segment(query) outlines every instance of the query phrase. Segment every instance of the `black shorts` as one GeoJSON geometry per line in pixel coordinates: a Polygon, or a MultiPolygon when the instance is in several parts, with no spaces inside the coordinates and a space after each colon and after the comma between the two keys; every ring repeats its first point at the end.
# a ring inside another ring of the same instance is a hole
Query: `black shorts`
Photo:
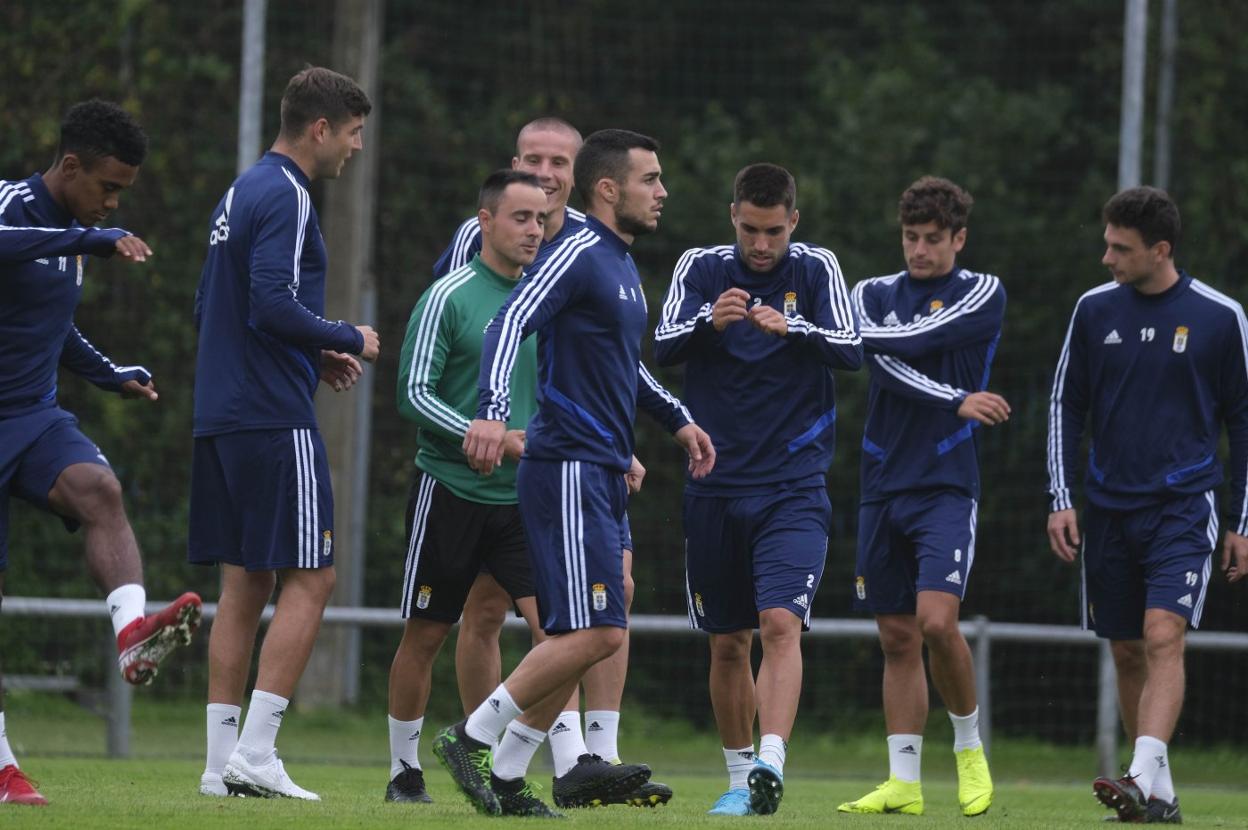
{"type": "Polygon", "coordinates": [[[433,477],[419,470],[411,490],[406,517],[408,545],[400,605],[403,619],[416,618],[452,623],[459,621],[469,589],[484,566],[513,600],[534,596],[535,590],[524,530],[518,507],[514,504],[498,505],[478,503],[458,497],[433,477]]]}

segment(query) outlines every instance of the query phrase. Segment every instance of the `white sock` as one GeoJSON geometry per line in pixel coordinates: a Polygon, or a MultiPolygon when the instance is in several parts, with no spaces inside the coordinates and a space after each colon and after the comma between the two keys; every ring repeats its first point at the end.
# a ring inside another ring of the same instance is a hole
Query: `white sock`
{"type": "Polygon", "coordinates": [[[609,762],[614,762],[620,759],[618,748],[618,731],[620,716],[619,711],[603,710],[587,710],[585,714],[585,740],[588,752],[595,754],[609,762]]]}
{"type": "Polygon", "coordinates": [[[581,731],[580,712],[573,710],[568,710],[560,713],[547,733],[549,737],[555,777],[561,777],[576,765],[578,758],[589,751],[581,731]]]}
{"type": "Polygon", "coordinates": [[[975,749],[983,746],[979,735],[978,726],[978,706],[972,712],[964,716],[959,716],[949,712],[949,717],[954,729],[954,753],[969,749],[975,749]]]}
{"type": "Polygon", "coordinates": [[[9,743],[7,739],[7,735],[5,723],[5,713],[0,710],[0,769],[11,765],[18,766],[16,758],[13,754],[9,743]]]}
{"type": "Polygon", "coordinates": [[[1170,803],[1174,802],[1176,795],[1172,778],[1171,768],[1167,750],[1165,757],[1152,783],[1152,796],[1170,803]]]}
{"type": "Polygon", "coordinates": [[[738,749],[722,748],[729,776],[729,789],[748,789],[748,775],[755,763],[755,752],[752,744],[738,749]]]}
{"type": "Polygon", "coordinates": [[[283,716],[289,704],[289,699],[257,689],[252,694],[237,748],[251,763],[260,763],[267,759],[275,750],[275,739],[282,722],[283,716]]]}
{"type": "Polygon", "coordinates": [[[409,721],[402,721],[388,715],[391,758],[390,778],[392,780],[404,770],[403,762],[415,769],[422,769],[418,757],[418,748],[423,727],[424,717],[409,721]]]}
{"type": "Polygon", "coordinates": [[[757,760],[769,764],[782,774],[786,758],[787,744],[779,735],[773,734],[761,735],[757,760]]]}
{"type": "Polygon", "coordinates": [[[923,739],[921,735],[903,733],[887,736],[890,776],[906,782],[920,782],[920,776],[922,745],[923,739]]]}
{"type": "Polygon", "coordinates": [[[510,781],[524,778],[532,758],[546,737],[545,733],[514,719],[506,728],[493,762],[493,774],[501,779],[510,781]]]}
{"type": "Polygon", "coordinates": [[[132,583],[118,587],[107,596],[106,601],[116,637],[128,625],[135,620],[144,616],[146,599],[145,588],[141,585],[132,583]]]}
{"type": "Polygon", "coordinates": [[[204,774],[222,775],[226,764],[238,741],[239,725],[242,710],[239,706],[217,703],[208,703],[206,709],[207,760],[204,774]]]}
{"type": "Polygon", "coordinates": [[[475,740],[494,746],[510,722],[523,712],[515,703],[504,684],[500,684],[467,719],[465,730],[469,736],[475,740]]]}
{"type": "Polygon", "coordinates": [[[1146,799],[1152,794],[1154,781],[1157,776],[1161,766],[1166,761],[1167,751],[1167,745],[1158,739],[1150,736],[1141,736],[1136,739],[1134,754],[1128,773],[1134,780],[1146,799]]]}

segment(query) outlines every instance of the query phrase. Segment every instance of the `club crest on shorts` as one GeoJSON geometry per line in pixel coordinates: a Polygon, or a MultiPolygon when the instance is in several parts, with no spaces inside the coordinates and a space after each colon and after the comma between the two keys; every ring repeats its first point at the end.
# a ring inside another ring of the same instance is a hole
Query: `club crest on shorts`
{"type": "Polygon", "coordinates": [[[696,613],[699,617],[705,617],[701,594],[696,592],[694,595],[694,602],[696,613]]]}
{"type": "Polygon", "coordinates": [[[785,315],[789,315],[796,314],[797,310],[797,296],[795,292],[786,292],[784,296],[784,301],[783,310],[785,315]]]}
{"type": "Polygon", "coordinates": [[[1177,353],[1181,353],[1185,352],[1187,345],[1189,332],[1189,328],[1185,326],[1177,326],[1175,332],[1172,347],[1173,352],[1177,353]]]}
{"type": "Polygon", "coordinates": [[[432,591],[432,587],[428,585],[421,585],[418,593],[416,605],[419,609],[423,610],[427,609],[430,603],[432,591]]]}
{"type": "Polygon", "coordinates": [[[325,530],[322,535],[323,537],[322,549],[321,558],[327,558],[330,556],[332,549],[332,530],[325,530]]]}
{"type": "Polygon", "coordinates": [[[605,583],[594,583],[592,586],[592,593],[593,609],[597,611],[605,611],[607,607],[607,596],[605,583]]]}
{"type": "Polygon", "coordinates": [[[865,600],[866,596],[866,587],[865,578],[861,576],[856,577],[855,585],[856,595],[859,600],[865,600]]]}

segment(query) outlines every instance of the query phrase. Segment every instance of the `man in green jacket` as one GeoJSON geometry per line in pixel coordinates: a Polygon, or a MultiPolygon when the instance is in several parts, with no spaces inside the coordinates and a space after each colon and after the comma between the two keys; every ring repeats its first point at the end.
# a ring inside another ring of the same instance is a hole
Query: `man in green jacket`
{"type": "Polygon", "coordinates": [[[523,526],[517,505],[515,464],[524,450],[524,429],[536,406],[536,338],[524,342],[512,380],[514,403],[505,446],[508,463],[489,476],[478,475],[467,465],[460,445],[478,401],[477,383],[483,332],[541,246],[548,199],[534,174],[502,169],[488,176],[481,190],[478,215],[483,245],[478,256],[434,283],[413,309],[401,353],[397,393],[399,412],[419,424],[417,472],[407,507],[408,548],[402,583],[401,611],[407,623],[390,671],[389,717],[392,766],[387,801],[428,801],[417,750],[431,688],[432,664],[452,625],[459,619],[468,593],[484,562],[536,631],[536,601],[523,526]]]}

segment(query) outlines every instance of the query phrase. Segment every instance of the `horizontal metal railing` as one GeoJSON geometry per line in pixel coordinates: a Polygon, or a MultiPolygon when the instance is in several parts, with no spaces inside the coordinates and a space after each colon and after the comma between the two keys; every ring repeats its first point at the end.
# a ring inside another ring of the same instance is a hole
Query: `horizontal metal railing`
{"type": "MultiPolygon", "coordinates": [[[[1097,743],[1101,769],[1108,775],[1116,770],[1118,730],[1115,679],[1112,658],[1105,642],[1076,626],[991,621],[982,616],[963,621],[960,626],[972,647],[975,662],[981,736],[986,746],[991,746],[991,647],[993,642],[1051,643],[1099,647],[1097,743]]],[[[54,618],[108,618],[106,606],[101,600],[18,597],[4,597],[2,615],[54,618]]],[[[121,758],[129,754],[130,715],[132,690],[115,671],[109,671],[108,753],[121,758]]],[[[324,624],[399,628],[405,623],[395,608],[330,606],[325,611],[324,624]]],[[[819,638],[874,639],[878,630],[871,619],[813,619],[807,636],[819,638]]],[[[1217,631],[1191,631],[1187,637],[1188,649],[1248,652],[1248,633],[1217,631]]],[[[630,627],[634,632],[685,635],[700,633],[690,628],[686,615],[631,615],[630,627]]],[[[210,620],[216,615],[216,603],[204,603],[204,618],[210,620]]],[[[509,616],[505,626],[526,629],[524,620],[509,616]]],[[[108,660],[116,659],[111,637],[106,640],[108,660]]],[[[166,603],[148,602],[147,611],[159,611],[166,603]]],[[[261,619],[271,620],[274,606],[268,605],[261,619]]]]}

